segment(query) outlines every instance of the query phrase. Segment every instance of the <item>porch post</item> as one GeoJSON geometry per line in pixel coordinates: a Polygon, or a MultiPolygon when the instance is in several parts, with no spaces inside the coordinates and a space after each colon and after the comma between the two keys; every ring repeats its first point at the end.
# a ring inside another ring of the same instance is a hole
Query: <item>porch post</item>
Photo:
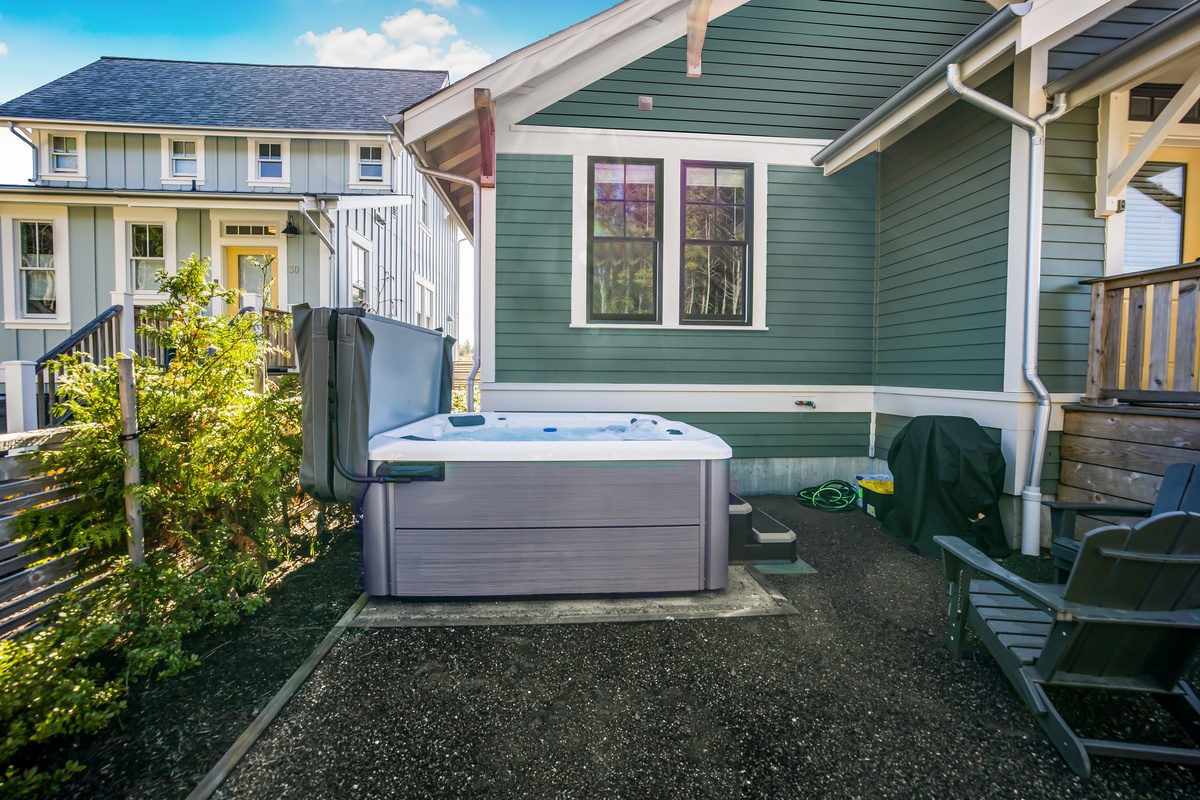
{"type": "Polygon", "coordinates": [[[112,291],[110,295],[110,305],[118,305],[122,307],[119,315],[117,351],[123,353],[133,353],[136,349],[136,332],[135,309],[133,302],[133,296],[131,292],[112,291]]]}
{"type": "Polygon", "coordinates": [[[37,408],[36,381],[36,362],[26,361],[4,361],[4,369],[6,389],[6,407],[8,432],[12,433],[37,430],[39,426],[37,408]]]}

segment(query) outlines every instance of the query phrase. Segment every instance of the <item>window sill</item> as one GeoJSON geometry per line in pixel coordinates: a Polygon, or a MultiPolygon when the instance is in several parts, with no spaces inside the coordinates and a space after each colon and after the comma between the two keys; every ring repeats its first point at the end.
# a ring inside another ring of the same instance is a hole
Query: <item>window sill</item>
{"type": "Polygon", "coordinates": [[[668,325],[652,323],[570,323],[569,328],[600,328],[646,330],[694,331],[698,330],[709,331],[722,331],[729,332],[756,331],[760,332],[769,330],[768,326],[748,325],[724,325],[682,324],[668,325]]]}
{"type": "Polygon", "coordinates": [[[189,185],[194,183],[198,186],[202,186],[205,182],[203,178],[170,177],[161,179],[162,184],[181,185],[189,185]]]}
{"type": "Polygon", "coordinates": [[[73,173],[40,173],[39,180],[50,181],[86,182],[88,179],[85,174],[73,173]]]}
{"type": "Polygon", "coordinates": [[[389,183],[381,181],[349,181],[347,185],[349,188],[360,189],[366,189],[385,190],[390,192],[391,188],[389,183]]]}
{"type": "Polygon", "coordinates": [[[5,320],[4,325],[5,329],[14,330],[70,330],[70,323],[66,321],[61,321],[53,319],[42,320],[24,319],[18,320],[5,320]]]}
{"type": "Polygon", "coordinates": [[[281,180],[277,179],[273,180],[257,179],[253,180],[248,180],[246,185],[253,187],[267,187],[290,188],[290,180],[281,180]]]}

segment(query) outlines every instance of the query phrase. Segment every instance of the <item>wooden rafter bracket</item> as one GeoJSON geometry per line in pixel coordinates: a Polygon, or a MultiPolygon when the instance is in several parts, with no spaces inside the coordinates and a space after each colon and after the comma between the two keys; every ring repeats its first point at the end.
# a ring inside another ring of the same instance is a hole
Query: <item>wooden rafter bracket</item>
{"type": "Polygon", "coordinates": [[[1134,147],[1106,176],[1101,171],[1101,180],[1105,180],[1104,207],[1097,210],[1103,215],[1119,208],[1117,200],[1128,184],[1157,148],[1163,144],[1189,109],[1200,100],[1200,68],[1191,75],[1134,147]]]}
{"type": "Polygon", "coordinates": [[[489,89],[477,88],[474,91],[474,102],[478,126],[480,167],[480,185],[485,188],[496,188],[496,142],[495,109],[489,89]]]}
{"type": "Polygon", "coordinates": [[[701,62],[704,42],[712,4],[712,0],[691,0],[686,17],[687,39],[687,64],[686,75],[690,78],[697,78],[701,76],[701,62]]]}

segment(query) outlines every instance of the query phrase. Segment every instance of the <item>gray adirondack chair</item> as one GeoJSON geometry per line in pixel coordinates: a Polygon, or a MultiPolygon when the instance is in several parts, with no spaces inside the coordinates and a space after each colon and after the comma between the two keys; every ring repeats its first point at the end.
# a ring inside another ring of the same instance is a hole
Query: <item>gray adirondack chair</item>
{"type": "Polygon", "coordinates": [[[957,537],[938,537],[950,598],[950,650],[959,656],[965,624],[968,620],[1030,711],[1074,771],[1084,778],[1091,776],[1091,755],[1116,756],[1200,765],[1200,749],[1079,738],[1044,691],[1045,686],[1140,692],[1152,696],[1181,723],[1193,740],[1200,744],[1200,701],[1181,677],[1200,646],[1200,513],[1172,512],[1147,519],[1135,527],[1109,526],[1085,534],[1080,553],[1066,584],[1034,584],[1006,570],[957,537]]]}
{"type": "Polygon", "coordinates": [[[1042,502],[1050,511],[1052,533],[1051,554],[1059,582],[1064,582],[1079,553],[1080,543],[1075,537],[1077,514],[1081,513],[1101,517],[1148,517],[1172,511],[1187,511],[1200,512],[1200,464],[1178,463],[1169,466],[1165,471],[1153,506],[1048,500],[1042,502]]]}

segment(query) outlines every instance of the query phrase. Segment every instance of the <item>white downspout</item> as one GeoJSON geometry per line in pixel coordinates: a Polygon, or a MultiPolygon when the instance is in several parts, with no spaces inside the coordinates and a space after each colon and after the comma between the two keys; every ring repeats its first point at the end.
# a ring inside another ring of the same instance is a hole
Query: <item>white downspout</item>
{"type": "Polygon", "coordinates": [[[8,125],[9,130],[19,139],[32,149],[32,177],[29,182],[32,183],[37,183],[40,177],[38,146],[18,128],[10,121],[8,125]]]}
{"type": "Polygon", "coordinates": [[[1052,108],[1035,120],[962,83],[959,63],[947,65],[947,82],[951,92],[968,102],[1026,131],[1030,135],[1026,270],[1025,314],[1023,360],[1024,377],[1036,397],[1038,406],[1027,482],[1022,491],[1022,519],[1021,552],[1026,555],[1039,555],[1041,539],[1041,494],[1040,487],[1051,413],[1051,397],[1038,373],[1038,360],[1042,235],[1044,207],[1045,126],[1062,116],[1067,110],[1065,93],[1056,94],[1052,108]]]}
{"type": "MultiPolygon", "coordinates": [[[[422,175],[471,186],[473,196],[473,257],[474,279],[474,335],[472,365],[467,377],[466,392],[466,407],[468,412],[474,412],[474,387],[481,363],[480,355],[482,323],[481,319],[482,259],[480,235],[481,195],[481,186],[479,181],[469,177],[425,167],[420,162],[416,155],[410,153],[415,169],[422,175]]],[[[383,117],[395,133],[402,146],[406,148],[402,127],[403,115],[383,117]]]]}

